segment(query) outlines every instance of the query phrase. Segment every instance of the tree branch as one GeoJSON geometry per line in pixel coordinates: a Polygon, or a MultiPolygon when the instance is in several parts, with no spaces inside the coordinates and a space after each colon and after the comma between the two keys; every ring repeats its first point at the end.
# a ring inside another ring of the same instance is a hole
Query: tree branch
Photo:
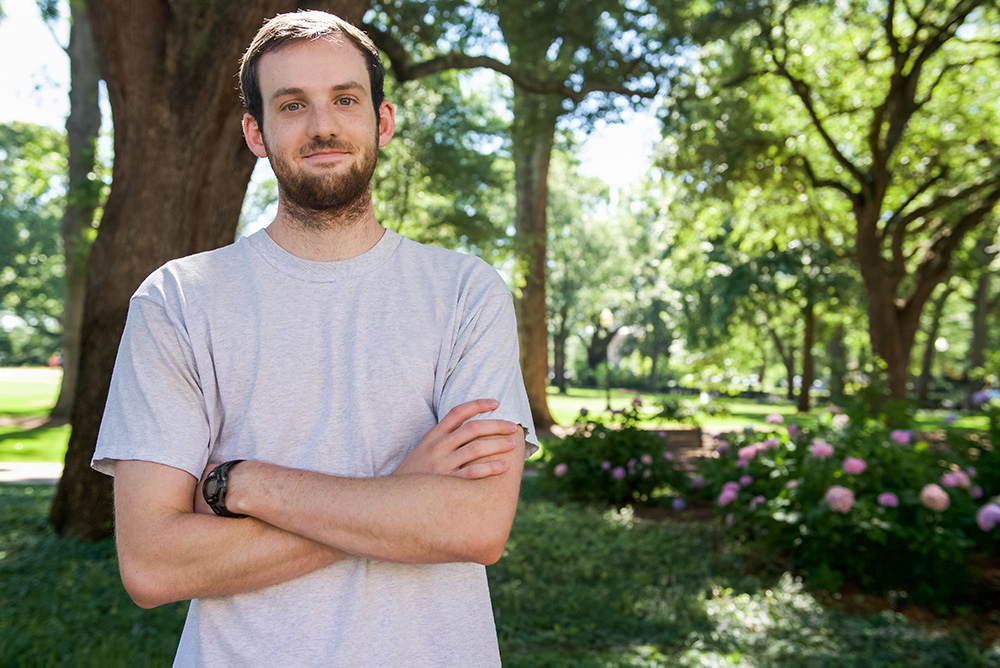
{"type": "Polygon", "coordinates": [[[844,194],[853,202],[857,194],[850,189],[847,185],[835,179],[820,179],[816,174],[809,160],[806,156],[799,154],[797,156],[802,163],[808,178],[815,188],[831,188],[839,191],[844,194]]]}
{"type": "MultiPolygon", "coordinates": [[[[594,81],[585,83],[578,89],[561,80],[539,79],[508,64],[488,56],[473,56],[455,51],[439,55],[420,62],[412,63],[405,47],[391,36],[377,27],[366,25],[365,28],[378,48],[384,52],[389,59],[391,71],[398,81],[403,82],[419,79],[449,70],[463,70],[480,68],[489,69],[506,76],[517,86],[532,93],[558,95],[578,103],[592,92],[606,92],[652,99],[656,92],[629,88],[620,82],[594,81]]],[[[629,63],[626,69],[630,71],[641,64],[641,59],[629,63]]]]}

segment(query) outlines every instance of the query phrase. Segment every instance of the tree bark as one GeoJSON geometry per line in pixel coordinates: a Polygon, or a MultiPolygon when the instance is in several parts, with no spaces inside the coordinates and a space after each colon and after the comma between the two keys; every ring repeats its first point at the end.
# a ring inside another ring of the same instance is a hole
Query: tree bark
{"type": "Polygon", "coordinates": [[[547,404],[548,369],[548,334],[546,320],[546,271],[548,174],[557,120],[562,112],[560,97],[531,93],[514,85],[514,119],[511,134],[515,166],[516,210],[515,220],[517,257],[517,280],[520,284],[520,294],[516,304],[522,371],[534,422],[537,429],[546,432],[555,424],[547,404]]]}
{"type": "Polygon", "coordinates": [[[554,383],[561,395],[567,393],[566,367],[566,345],[570,332],[567,325],[568,315],[568,306],[563,305],[559,313],[559,324],[552,336],[553,342],[553,355],[554,383]]]}
{"type": "MultiPolygon", "coordinates": [[[[88,265],[79,378],[75,396],[73,426],[64,470],[49,518],[59,535],[94,541],[110,535],[112,519],[110,479],[91,470],[90,465],[130,296],[149,273],[170,259],[232,243],[244,194],[256,160],[243,143],[240,122],[242,112],[235,83],[239,57],[265,18],[297,8],[291,0],[260,0],[219,3],[166,1],[90,0],[88,7],[115,122],[115,156],[112,187],[88,265]]],[[[359,21],[369,2],[343,1],[329,7],[349,20],[359,21]]]]}
{"type": "Polygon", "coordinates": [[[776,330],[769,328],[770,333],[776,349],[785,368],[787,387],[786,397],[789,401],[793,401],[796,397],[794,385],[795,370],[794,365],[794,347],[787,351],[776,330]]]}
{"type": "Polygon", "coordinates": [[[101,195],[101,183],[95,176],[97,143],[101,124],[99,97],[100,71],[87,8],[82,0],[74,0],[70,2],[71,20],[70,38],[66,50],[70,63],[70,109],[66,124],[68,152],[68,175],[67,202],[61,225],[65,271],[65,287],[63,307],[61,348],[63,375],[58,398],[49,415],[54,418],[70,418],[79,369],[81,331],[86,285],[87,260],[90,248],[90,234],[101,195]]]}

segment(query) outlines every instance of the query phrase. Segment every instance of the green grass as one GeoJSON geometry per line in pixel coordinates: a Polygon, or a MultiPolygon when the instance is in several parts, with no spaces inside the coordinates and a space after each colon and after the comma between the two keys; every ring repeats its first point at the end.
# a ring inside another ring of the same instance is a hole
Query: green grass
{"type": "Polygon", "coordinates": [[[45,414],[54,404],[57,398],[61,379],[61,371],[45,368],[0,368],[0,417],[21,418],[45,414]]]}
{"type": "MultiPolygon", "coordinates": [[[[780,562],[726,540],[714,522],[655,522],[634,518],[630,513],[552,504],[541,497],[528,479],[504,559],[488,569],[502,654],[506,668],[537,668],[749,666],[761,668],[972,668],[1000,666],[1000,645],[980,649],[976,632],[959,620],[916,627],[896,612],[854,615],[824,606],[781,568],[780,562]]],[[[130,602],[120,584],[112,542],[81,545],[56,539],[44,520],[54,491],[48,486],[0,485],[0,665],[27,668],[55,667],[104,668],[169,665],[179,637],[186,604],[174,604],[144,612],[130,602]]]]}
{"type": "Polygon", "coordinates": [[[43,419],[55,402],[58,394],[62,371],[44,368],[0,368],[0,462],[47,462],[60,463],[64,461],[71,428],[65,424],[34,426],[26,429],[6,422],[34,418],[43,419]]]}

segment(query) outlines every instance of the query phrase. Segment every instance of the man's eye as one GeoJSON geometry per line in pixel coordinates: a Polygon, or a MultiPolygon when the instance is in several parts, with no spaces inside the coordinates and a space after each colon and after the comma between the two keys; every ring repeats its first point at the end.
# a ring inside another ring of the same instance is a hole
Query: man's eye
{"type": "Polygon", "coordinates": [[[301,104],[294,102],[286,104],[283,108],[284,111],[295,111],[300,110],[301,104]]]}
{"type": "Polygon", "coordinates": [[[340,98],[342,99],[338,100],[338,104],[342,106],[348,106],[353,105],[355,101],[353,99],[349,98],[340,98]]]}

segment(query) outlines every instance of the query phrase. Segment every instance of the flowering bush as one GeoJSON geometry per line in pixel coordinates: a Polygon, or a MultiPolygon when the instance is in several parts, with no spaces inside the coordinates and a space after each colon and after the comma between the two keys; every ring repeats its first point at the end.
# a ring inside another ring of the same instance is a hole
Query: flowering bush
{"type": "MultiPolygon", "coordinates": [[[[607,503],[623,506],[636,501],[649,501],[657,492],[665,495],[682,493],[690,484],[684,472],[675,467],[672,453],[666,449],[665,433],[641,429],[640,400],[636,399],[628,409],[612,412],[608,419],[599,419],[582,410],[571,434],[561,441],[547,445],[545,459],[540,468],[541,483],[559,496],[575,501],[607,503]]],[[[676,499],[674,507],[685,504],[682,499],[676,499]]]]}
{"type": "Polygon", "coordinates": [[[906,590],[914,598],[937,603],[955,602],[969,588],[969,559],[974,553],[1000,550],[1000,497],[990,499],[1000,492],[1000,454],[994,450],[991,439],[1000,436],[1000,411],[989,413],[991,426],[987,437],[949,430],[929,441],[926,436],[908,429],[891,429],[880,421],[840,413],[827,416],[814,424],[785,429],[774,420],[776,431],[760,432],[753,430],[719,436],[714,457],[697,460],[697,479],[703,482],[700,496],[713,504],[727,525],[744,537],[763,540],[791,557],[799,570],[816,586],[837,588],[847,579],[875,591],[906,590]]]}

